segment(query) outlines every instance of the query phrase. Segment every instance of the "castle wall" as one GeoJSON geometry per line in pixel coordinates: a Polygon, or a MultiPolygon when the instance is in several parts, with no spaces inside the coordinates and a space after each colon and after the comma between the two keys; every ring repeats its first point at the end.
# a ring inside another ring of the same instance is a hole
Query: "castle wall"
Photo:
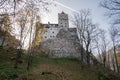
{"type": "Polygon", "coordinates": [[[79,43],[78,38],[76,32],[72,31],[74,32],[63,30],[65,29],[61,29],[57,35],[55,39],[51,40],[51,39],[45,41],[41,43],[41,48],[43,48],[46,52],[47,50],[47,52],[50,58],[51,57],[56,58],[67,57],[71,57],[69,58],[73,57],[71,58],[76,57],[74,58],[79,57],[80,57],[80,49],[79,45],[78,41],[79,43]]]}
{"type": "Polygon", "coordinates": [[[49,39],[55,39],[57,34],[58,34],[58,33],[60,29],[61,28],[57,28],[49,27],[51,28],[47,28],[45,32],[42,36],[43,41],[45,41],[49,39]]]}
{"type": "Polygon", "coordinates": [[[80,50],[79,41],[76,28],[71,28],[71,29],[69,28],[68,15],[63,12],[61,13],[59,13],[58,16],[58,24],[52,24],[48,23],[48,27],[46,29],[45,33],[42,35],[43,41],[40,46],[41,46],[41,48],[45,50],[48,53],[49,57],[59,58],[64,57],[80,57],[80,50]]]}

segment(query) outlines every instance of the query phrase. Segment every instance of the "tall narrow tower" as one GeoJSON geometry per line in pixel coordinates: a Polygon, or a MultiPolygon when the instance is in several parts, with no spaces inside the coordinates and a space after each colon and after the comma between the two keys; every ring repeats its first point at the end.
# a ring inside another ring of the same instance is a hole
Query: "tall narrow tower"
{"type": "Polygon", "coordinates": [[[68,14],[65,14],[63,11],[62,13],[58,13],[58,26],[66,30],[70,27],[69,26],[68,14]]]}

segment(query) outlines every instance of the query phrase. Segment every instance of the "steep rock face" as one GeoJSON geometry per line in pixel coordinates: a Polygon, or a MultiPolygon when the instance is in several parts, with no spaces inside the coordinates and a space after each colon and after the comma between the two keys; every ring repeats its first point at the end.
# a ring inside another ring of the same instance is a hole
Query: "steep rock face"
{"type": "Polygon", "coordinates": [[[55,39],[50,39],[41,43],[41,47],[45,50],[47,51],[49,56],[54,58],[67,57],[80,57],[80,52],[79,41],[77,36],[76,29],[72,28],[74,29],[68,29],[67,31],[62,29],[60,30],[55,39]]]}

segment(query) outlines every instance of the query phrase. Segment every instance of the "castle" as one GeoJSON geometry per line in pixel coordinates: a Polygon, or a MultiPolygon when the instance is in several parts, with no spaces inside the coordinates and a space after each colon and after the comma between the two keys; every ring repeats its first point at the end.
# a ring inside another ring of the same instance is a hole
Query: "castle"
{"type": "MultiPolygon", "coordinates": [[[[44,41],[50,39],[55,39],[58,33],[61,29],[68,30],[69,26],[69,23],[68,14],[67,14],[63,12],[62,13],[58,13],[58,24],[50,24],[50,23],[49,21],[46,28],[46,32],[42,35],[42,38],[44,41]]],[[[45,23],[44,25],[46,25],[45,23]]]]}
{"type": "Polygon", "coordinates": [[[50,24],[48,21],[48,24],[43,24],[43,25],[45,29],[45,31],[43,35],[42,34],[42,39],[41,48],[43,48],[46,52],[47,50],[48,55],[51,57],[59,58],[62,57],[80,57],[80,48],[79,41],[76,28],[69,28],[69,23],[68,14],[67,14],[63,12],[62,13],[58,13],[58,24],[50,24]]]}

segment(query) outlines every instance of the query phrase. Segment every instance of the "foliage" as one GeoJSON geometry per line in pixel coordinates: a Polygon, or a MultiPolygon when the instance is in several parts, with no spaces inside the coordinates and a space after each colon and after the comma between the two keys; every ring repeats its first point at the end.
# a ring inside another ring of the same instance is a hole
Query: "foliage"
{"type": "Polygon", "coordinates": [[[21,68],[15,69],[13,68],[14,62],[14,60],[11,60],[11,57],[15,57],[15,53],[12,53],[17,51],[15,50],[17,49],[13,49],[13,51],[10,49],[10,51],[7,49],[2,49],[0,52],[0,63],[1,61],[0,68],[0,80],[16,80],[16,78],[20,75],[17,75],[25,70],[25,68],[24,70],[25,64],[23,64],[19,67],[21,68]],[[6,51],[8,50],[9,52],[6,51]]]}
{"type": "Polygon", "coordinates": [[[40,21],[40,16],[37,16],[37,19],[35,27],[35,31],[34,35],[35,35],[32,43],[32,47],[39,46],[41,41],[43,41],[41,39],[42,29],[40,21]]]}

